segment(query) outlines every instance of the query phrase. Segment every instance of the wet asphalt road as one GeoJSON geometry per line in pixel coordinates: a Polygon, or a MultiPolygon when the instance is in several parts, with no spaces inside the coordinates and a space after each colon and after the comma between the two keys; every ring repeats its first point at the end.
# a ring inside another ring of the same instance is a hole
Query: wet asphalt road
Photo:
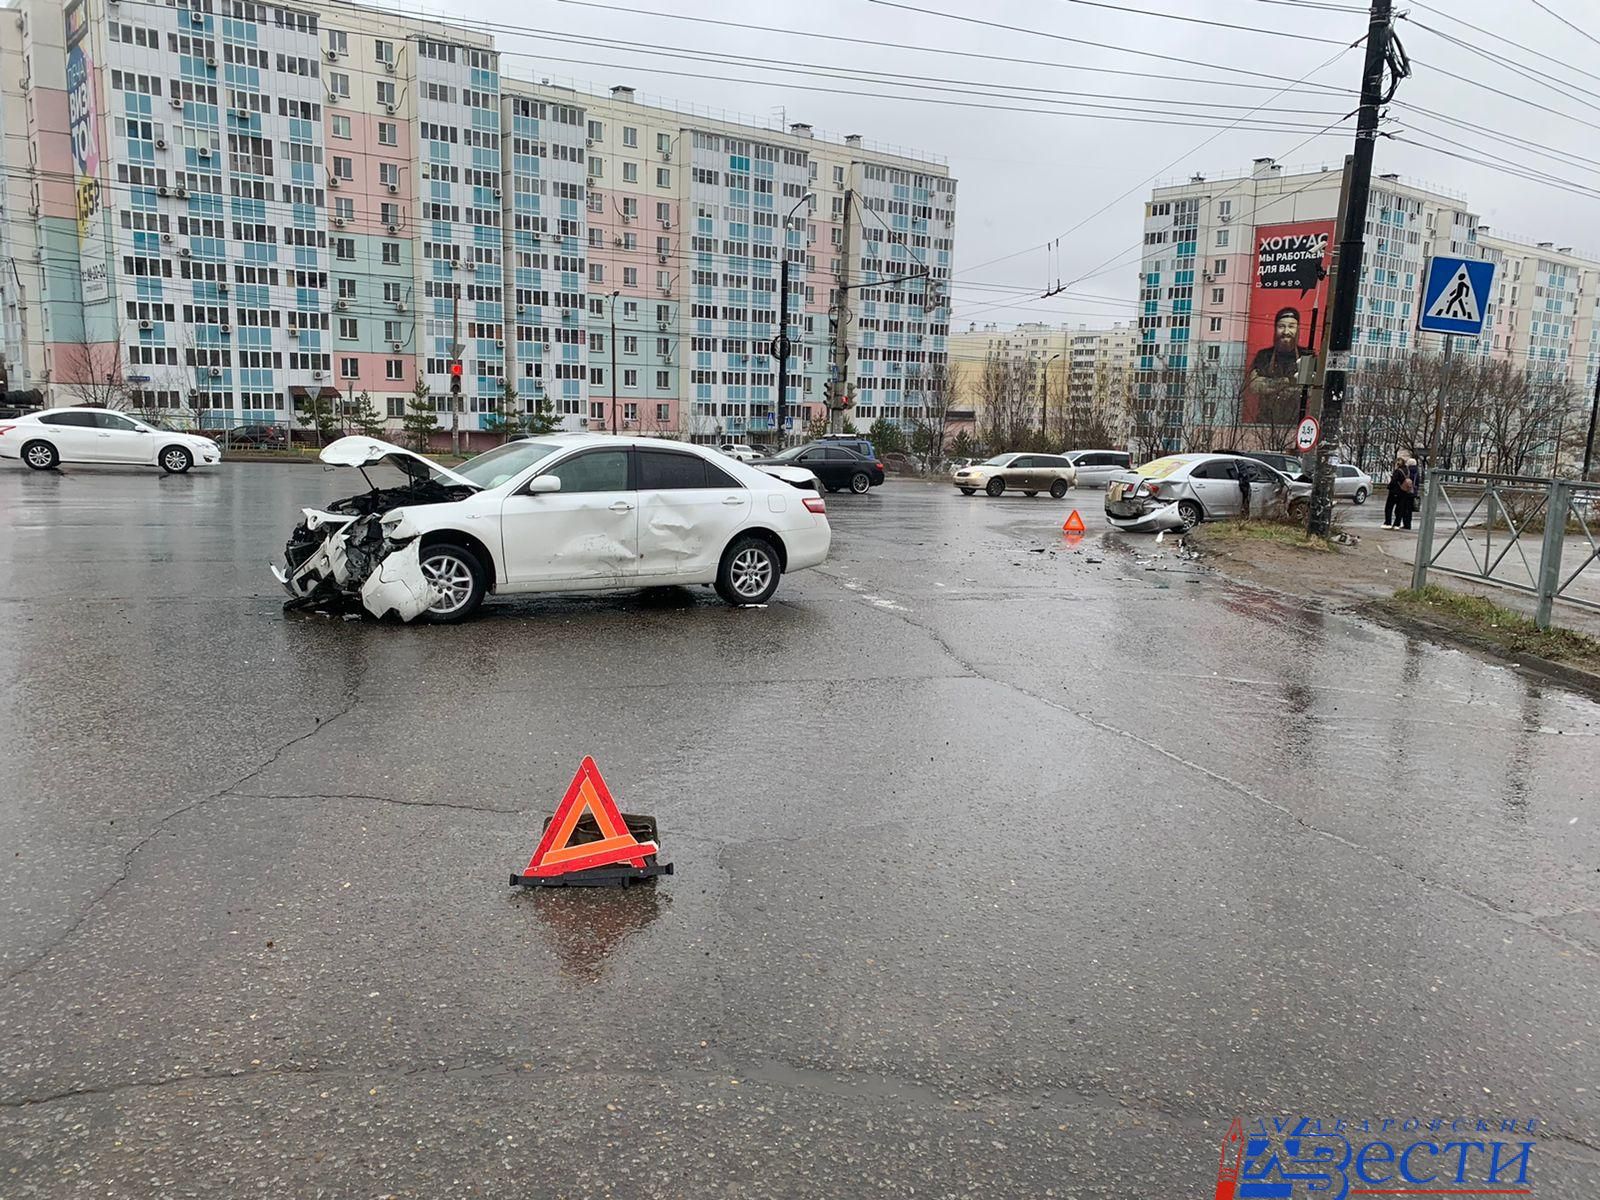
{"type": "Polygon", "coordinates": [[[1350,617],[1230,583],[1143,540],[1104,534],[1097,493],[1076,494],[1091,531],[1076,551],[1058,533],[1066,505],[895,483],[866,498],[830,497],[836,548],[827,567],[788,578],[769,609],[732,611],[704,592],[502,602],[463,628],[391,627],[285,614],[266,570],[298,508],[352,490],[317,468],[239,465],[182,478],[110,469],[38,476],[7,464],[0,478],[0,1197],[927,1196],[1210,1197],[1221,1135],[1235,1115],[1537,1117],[1532,1195],[1589,1200],[1600,1192],[1600,707],[1545,683],[1350,617]],[[594,753],[625,810],[655,813],[679,873],[651,891],[520,895],[506,888],[583,754],[594,753]]]}

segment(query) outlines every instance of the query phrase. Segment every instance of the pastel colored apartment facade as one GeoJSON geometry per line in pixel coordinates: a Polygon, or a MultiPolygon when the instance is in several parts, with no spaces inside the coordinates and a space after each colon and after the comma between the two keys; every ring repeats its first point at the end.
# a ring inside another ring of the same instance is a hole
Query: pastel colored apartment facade
{"type": "Polygon", "coordinates": [[[1009,364],[1013,385],[1037,393],[1042,371],[1047,378],[1051,404],[1066,404],[1079,422],[1096,417],[1119,448],[1127,441],[1130,398],[1138,333],[1130,320],[1099,327],[1025,323],[1005,330],[993,324],[951,334],[948,350],[963,407],[974,409],[974,420],[981,431],[984,423],[981,382],[987,362],[997,358],[1009,364]]]}
{"type": "Polygon", "coordinates": [[[294,421],[314,401],[344,408],[364,392],[394,428],[423,385],[446,431],[453,348],[460,344],[463,430],[482,445],[507,399],[524,412],[546,404],[564,427],[637,431],[712,441],[769,432],[775,420],[780,265],[790,257],[792,354],[786,412],[795,431],[823,414],[835,328],[846,342],[857,420],[915,418],[911,379],[944,357],[956,185],[940,161],[819,135],[801,123],[777,130],[642,101],[626,86],[598,96],[505,76],[492,38],[451,24],[346,5],[278,5],[235,0],[9,0],[0,14],[0,260],[13,267],[0,285],[0,355],[11,390],[39,390],[49,404],[95,399],[93,381],[113,376],[137,405],[210,425],[294,421]],[[842,200],[854,200],[847,246],[842,200]]]}

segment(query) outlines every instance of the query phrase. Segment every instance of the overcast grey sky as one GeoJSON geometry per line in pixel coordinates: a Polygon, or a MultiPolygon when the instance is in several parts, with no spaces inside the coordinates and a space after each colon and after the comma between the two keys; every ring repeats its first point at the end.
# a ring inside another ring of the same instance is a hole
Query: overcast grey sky
{"type": "MultiPolygon", "coordinates": [[[[1349,125],[1320,138],[1311,133],[1355,106],[1362,51],[1339,49],[1364,35],[1367,17],[1358,0],[1096,0],[1139,13],[1112,11],[1081,0],[912,0],[838,0],[759,5],[721,0],[596,0],[598,8],[561,0],[467,0],[451,17],[516,25],[525,35],[496,30],[508,73],[599,90],[623,82],[652,97],[666,97],[768,120],[778,117],[945,156],[959,181],[954,324],[1037,320],[1093,323],[1130,315],[1146,180],[1241,171],[1263,154],[1290,165],[1339,164],[1353,143],[1349,125]],[[682,52],[748,56],[794,71],[845,69],[844,80],[669,57],[682,52]],[[1072,287],[1073,295],[1036,301],[1047,281],[1077,279],[1110,261],[1122,264],[1072,287]],[[1060,109],[1062,101],[1134,108],[1091,115],[986,108],[1060,109]],[[564,36],[641,42],[640,49],[574,44],[564,36]],[[932,15],[937,11],[1017,27],[1009,31],[932,15]],[[781,34],[779,29],[865,40],[866,45],[781,34]],[[651,13],[764,26],[752,29],[694,22],[651,13]],[[1237,30],[1175,20],[1174,15],[1246,26],[1237,30]],[[920,47],[996,56],[996,60],[925,52],[920,47]],[[1182,127],[1177,123],[1225,125],[1239,117],[1238,129],[1182,127]],[[909,77],[893,80],[855,74],[867,70],[909,77]],[[1074,44],[1061,38],[1086,39],[1112,48],[1074,44]],[[989,93],[962,96],[930,86],[989,93]],[[1061,235],[1059,253],[1041,248],[1061,235]]],[[[1600,197],[1600,157],[1600,40],[1600,10],[1594,0],[1538,0],[1580,28],[1574,31],[1531,0],[1435,0],[1428,6],[1399,3],[1399,32],[1414,64],[1385,128],[1491,162],[1492,156],[1569,181],[1577,193],[1413,145],[1380,140],[1376,168],[1462,194],[1494,231],[1600,251],[1600,197]],[[1440,33],[1517,61],[1526,73],[1486,61],[1440,33]],[[1504,133],[1588,162],[1552,159],[1500,138],[1504,133]],[[1494,133],[1468,133],[1403,105],[1478,124],[1494,133]]]]}

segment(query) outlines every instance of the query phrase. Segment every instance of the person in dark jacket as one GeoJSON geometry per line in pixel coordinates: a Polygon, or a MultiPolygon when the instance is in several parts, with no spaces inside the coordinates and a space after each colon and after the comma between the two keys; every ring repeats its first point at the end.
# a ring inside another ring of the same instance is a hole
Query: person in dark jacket
{"type": "Polygon", "coordinates": [[[1410,474],[1410,465],[1404,455],[1397,456],[1388,485],[1384,528],[1403,528],[1409,530],[1414,506],[1414,486],[1410,474]]]}

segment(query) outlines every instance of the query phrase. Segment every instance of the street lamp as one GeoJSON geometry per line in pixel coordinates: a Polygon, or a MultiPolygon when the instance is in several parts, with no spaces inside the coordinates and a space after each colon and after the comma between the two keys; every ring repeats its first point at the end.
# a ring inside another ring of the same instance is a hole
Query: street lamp
{"type": "Polygon", "coordinates": [[[778,364],[778,383],[777,400],[774,410],[776,434],[781,442],[783,436],[788,380],[788,360],[791,350],[789,335],[789,293],[790,262],[787,243],[787,236],[794,213],[804,204],[815,199],[815,192],[806,192],[784,217],[782,225],[783,239],[780,272],[780,312],[779,333],[772,343],[771,351],[778,364]]]}
{"type": "Polygon", "coordinates": [[[616,318],[616,302],[620,294],[620,290],[614,290],[610,295],[611,381],[611,393],[610,432],[615,435],[618,429],[617,418],[617,388],[618,384],[617,367],[616,318]]]}

